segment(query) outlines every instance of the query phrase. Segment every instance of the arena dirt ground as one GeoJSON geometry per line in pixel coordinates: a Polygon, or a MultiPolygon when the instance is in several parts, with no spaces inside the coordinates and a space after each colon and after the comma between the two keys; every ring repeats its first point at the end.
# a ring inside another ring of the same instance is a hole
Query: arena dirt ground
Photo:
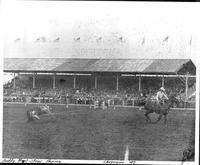
{"type": "MultiPolygon", "coordinates": [[[[25,109],[25,105],[4,105],[3,114],[3,158],[18,158],[57,159],[75,159],[98,160],[123,160],[124,158],[125,151],[127,144],[129,147],[129,159],[134,160],[172,161],[176,161],[182,159],[182,151],[188,146],[191,136],[191,132],[195,118],[195,111],[191,110],[187,111],[179,110],[173,110],[169,112],[167,124],[164,124],[163,119],[157,124],[146,123],[145,119],[144,112],[133,108],[118,108],[115,110],[92,110],[88,107],[76,106],[71,107],[67,110],[62,106],[53,106],[53,111],[56,116],[55,120],[46,115],[41,116],[41,120],[30,123],[26,123],[26,109],[34,105],[28,105],[25,109]]],[[[150,116],[154,122],[157,116],[156,114],[151,114],[150,116]]]]}

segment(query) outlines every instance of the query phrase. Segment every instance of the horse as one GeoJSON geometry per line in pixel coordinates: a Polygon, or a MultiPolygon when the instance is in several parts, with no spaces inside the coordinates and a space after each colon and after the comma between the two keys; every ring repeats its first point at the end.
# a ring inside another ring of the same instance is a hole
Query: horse
{"type": "Polygon", "coordinates": [[[172,107],[173,103],[177,103],[178,101],[175,94],[171,94],[173,95],[169,96],[169,99],[159,103],[154,99],[152,99],[151,95],[150,97],[146,99],[146,104],[145,102],[144,109],[146,110],[145,115],[147,123],[149,120],[151,123],[151,119],[149,118],[149,114],[152,113],[160,114],[159,115],[159,116],[156,122],[155,123],[159,122],[161,119],[163,115],[165,124],[167,120],[167,116],[169,112],[171,107],[172,107]]]}
{"type": "Polygon", "coordinates": [[[51,116],[51,118],[55,119],[55,117],[51,111],[49,111],[53,109],[52,108],[46,105],[44,106],[40,106],[32,108],[27,110],[27,118],[28,118],[27,122],[34,121],[34,119],[39,120],[40,120],[40,117],[38,117],[44,114],[47,114],[51,116]]]}

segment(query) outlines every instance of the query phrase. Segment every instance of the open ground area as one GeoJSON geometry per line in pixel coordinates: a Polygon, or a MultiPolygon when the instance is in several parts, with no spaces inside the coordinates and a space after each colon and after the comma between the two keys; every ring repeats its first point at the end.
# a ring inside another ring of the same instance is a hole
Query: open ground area
{"type": "MultiPolygon", "coordinates": [[[[128,146],[129,152],[129,160],[135,160],[176,161],[181,159],[183,150],[188,147],[191,135],[191,131],[195,118],[195,111],[191,110],[173,110],[169,112],[167,124],[164,124],[163,119],[158,124],[146,123],[143,109],[142,111],[135,108],[119,108],[107,110],[93,110],[86,106],[70,106],[67,111],[64,106],[60,105],[52,106],[56,117],[56,119],[52,119],[46,115],[40,117],[42,119],[34,122],[26,123],[26,109],[37,105],[26,105],[28,106],[14,104],[12,105],[4,105],[3,114],[3,157],[22,158],[31,158],[46,159],[50,158],[55,159],[74,159],[103,160],[107,159],[112,160],[123,160],[125,154],[126,146],[128,146]]],[[[155,114],[150,114],[151,119],[155,121],[158,116],[155,114]]]]}

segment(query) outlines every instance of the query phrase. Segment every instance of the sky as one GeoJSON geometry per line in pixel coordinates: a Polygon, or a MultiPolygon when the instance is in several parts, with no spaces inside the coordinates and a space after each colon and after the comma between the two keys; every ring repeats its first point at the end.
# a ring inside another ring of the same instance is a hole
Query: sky
{"type": "Polygon", "coordinates": [[[4,57],[8,57],[57,58],[66,58],[70,57],[77,58],[191,58],[195,62],[200,42],[199,37],[199,24],[198,17],[200,13],[200,4],[189,3],[139,2],[104,2],[64,1],[13,1],[7,0],[2,2],[4,33],[4,44],[3,49],[4,53],[4,57]]]}

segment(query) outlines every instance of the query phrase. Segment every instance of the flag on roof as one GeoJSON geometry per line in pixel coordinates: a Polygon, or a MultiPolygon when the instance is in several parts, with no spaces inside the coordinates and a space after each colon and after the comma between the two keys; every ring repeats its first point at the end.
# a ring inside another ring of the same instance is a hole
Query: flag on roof
{"type": "Polygon", "coordinates": [[[145,37],[144,36],[141,44],[144,45],[145,41],[145,37]]]}
{"type": "Polygon", "coordinates": [[[78,38],[74,38],[75,41],[80,41],[80,37],[76,37],[78,38]]]}
{"type": "Polygon", "coordinates": [[[163,42],[168,42],[169,36],[165,37],[167,38],[164,38],[163,42]]]}
{"type": "Polygon", "coordinates": [[[44,42],[46,41],[46,38],[44,37],[40,37],[36,39],[36,43],[37,42],[41,41],[44,42]]]}
{"type": "Polygon", "coordinates": [[[14,42],[19,42],[20,40],[20,38],[17,38],[17,40],[16,38],[14,42]]]}
{"type": "Polygon", "coordinates": [[[36,42],[40,41],[40,38],[38,38],[37,37],[36,42]]]}
{"type": "Polygon", "coordinates": [[[59,42],[60,38],[58,37],[53,41],[55,42],[59,42]]]}

